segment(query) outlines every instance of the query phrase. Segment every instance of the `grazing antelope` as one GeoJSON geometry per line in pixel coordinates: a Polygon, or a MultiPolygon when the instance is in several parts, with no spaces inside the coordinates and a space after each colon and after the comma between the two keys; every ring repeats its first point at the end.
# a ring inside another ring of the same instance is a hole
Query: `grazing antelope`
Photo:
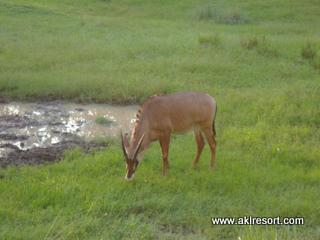
{"type": "Polygon", "coordinates": [[[185,133],[193,129],[196,142],[197,142],[197,152],[193,164],[194,167],[198,163],[200,156],[205,144],[202,133],[204,134],[211,149],[211,168],[214,168],[216,144],[214,123],[217,107],[215,99],[206,93],[200,92],[182,92],[178,93],[165,95],[156,95],[148,98],[140,107],[136,116],[136,121],[134,125],[130,145],[126,133],[124,137],[121,131],[122,148],[125,158],[126,166],[127,170],[125,180],[132,180],[139,163],[141,161],[144,150],[154,141],[159,140],[162,151],[163,165],[162,176],[166,175],[167,168],[169,167],[168,158],[168,153],[171,133],[185,133]]]}

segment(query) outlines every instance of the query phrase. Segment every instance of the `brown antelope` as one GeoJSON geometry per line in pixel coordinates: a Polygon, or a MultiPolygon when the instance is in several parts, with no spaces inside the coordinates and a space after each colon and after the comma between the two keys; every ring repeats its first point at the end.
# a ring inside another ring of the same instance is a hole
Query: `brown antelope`
{"type": "Polygon", "coordinates": [[[217,108],[215,99],[206,93],[200,92],[182,92],[178,93],[165,95],[156,95],[148,98],[140,107],[136,116],[136,121],[134,125],[130,145],[126,133],[124,137],[121,131],[122,148],[125,158],[126,166],[127,170],[125,180],[132,180],[137,169],[138,165],[142,158],[143,152],[152,142],[158,140],[162,150],[163,165],[162,176],[166,175],[167,168],[169,167],[168,158],[168,153],[171,133],[185,133],[193,129],[195,139],[197,143],[197,152],[193,164],[194,168],[199,160],[200,156],[205,144],[202,133],[204,134],[211,149],[211,169],[214,169],[216,144],[214,122],[217,108]]]}

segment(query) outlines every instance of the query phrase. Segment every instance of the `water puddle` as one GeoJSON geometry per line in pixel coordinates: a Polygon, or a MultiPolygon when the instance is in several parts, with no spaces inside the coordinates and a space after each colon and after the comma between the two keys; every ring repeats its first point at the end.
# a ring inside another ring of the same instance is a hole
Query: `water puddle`
{"type": "Polygon", "coordinates": [[[138,106],[129,106],[121,107],[102,104],[92,104],[88,105],[49,103],[10,103],[8,104],[0,104],[0,157],[5,156],[9,150],[16,150],[21,151],[33,148],[45,148],[66,140],[70,139],[75,136],[79,136],[86,140],[90,140],[96,137],[117,136],[121,128],[125,131],[130,131],[135,120],[135,116],[138,106]],[[97,123],[97,118],[101,123],[97,123]]]}

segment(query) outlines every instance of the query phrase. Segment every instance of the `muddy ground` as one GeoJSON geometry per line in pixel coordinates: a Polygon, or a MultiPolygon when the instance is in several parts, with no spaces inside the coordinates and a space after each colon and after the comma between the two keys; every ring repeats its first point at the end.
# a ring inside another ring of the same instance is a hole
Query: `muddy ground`
{"type": "MultiPolygon", "coordinates": [[[[124,126],[128,121],[130,125],[133,118],[126,115],[128,110],[124,108],[118,109],[111,108],[108,113],[106,105],[101,108],[103,112],[107,112],[106,116],[108,116],[116,123],[109,126],[99,126],[92,119],[88,120],[86,116],[95,117],[94,114],[101,115],[101,110],[97,111],[97,106],[90,106],[66,105],[53,102],[49,103],[46,102],[42,103],[31,103],[27,104],[15,103],[0,103],[0,164],[4,169],[11,165],[31,165],[56,162],[61,160],[66,149],[79,148],[88,153],[92,149],[102,149],[108,147],[108,141],[92,141],[92,136],[103,137],[107,135],[107,131],[118,131],[117,127],[124,126]],[[88,135],[90,133],[91,140],[84,137],[88,135]],[[115,111],[120,111],[121,115],[116,115],[115,111]],[[121,124],[117,124],[118,120],[121,124]]],[[[133,109],[129,109],[129,114],[131,116],[133,109]]]]}
{"type": "Polygon", "coordinates": [[[42,114],[46,115],[46,118],[36,119],[28,116],[12,115],[8,115],[0,116],[0,164],[3,168],[7,168],[10,165],[31,165],[56,162],[61,160],[62,157],[65,150],[75,148],[80,148],[87,152],[92,148],[100,148],[107,147],[107,143],[99,142],[86,141],[75,134],[67,131],[64,122],[56,120],[62,115],[62,111],[58,111],[58,105],[48,105],[38,104],[37,107],[43,110],[42,114]],[[53,141],[46,142],[48,134],[53,140],[55,135],[57,135],[55,142],[53,141]],[[38,131],[44,129],[45,127],[46,131],[38,131]],[[48,131],[48,126],[51,127],[48,131]],[[31,131],[27,129],[32,129],[31,131]]]}
{"type": "Polygon", "coordinates": [[[68,149],[79,148],[83,149],[85,152],[89,152],[89,150],[96,149],[94,150],[106,148],[109,144],[101,142],[100,143],[96,142],[87,142],[83,140],[79,139],[77,140],[62,140],[61,142],[45,147],[36,147],[25,150],[22,150],[15,146],[11,144],[6,144],[0,145],[0,148],[10,148],[11,150],[4,156],[0,158],[0,164],[3,168],[7,168],[10,165],[17,165],[15,166],[24,165],[34,165],[48,163],[53,163],[61,160],[63,156],[64,151],[68,149]]]}

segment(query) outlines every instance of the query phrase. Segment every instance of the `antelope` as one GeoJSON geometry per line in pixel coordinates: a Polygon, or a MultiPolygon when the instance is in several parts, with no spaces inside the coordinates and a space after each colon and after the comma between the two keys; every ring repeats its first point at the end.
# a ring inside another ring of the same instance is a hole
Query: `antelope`
{"type": "Polygon", "coordinates": [[[125,159],[127,169],[125,179],[129,181],[133,179],[138,166],[141,160],[145,149],[154,141],[159,141],[161,147],[163,163],[162,176],[165,176],[169,167],[168,156],[171,133],[180,134],[185,133],[193,129],[194,135],[197,145],[197,151],[193,163],[194,168],[197,164],[205,144],[203,133],[211,149],[211,161],[210,168],[214,169],[216,145],[215,118],[217,107],[215,99],[208,94],[203,92],[181,92],[177,93],[164,95],[155,95],[148,98],[144,102],[140,107],[136,115],[136,121],[134,124],[130,144],[128,140],[128,134],[123,135],[121,130],[121,136],[122,148],[125,159]]]}

